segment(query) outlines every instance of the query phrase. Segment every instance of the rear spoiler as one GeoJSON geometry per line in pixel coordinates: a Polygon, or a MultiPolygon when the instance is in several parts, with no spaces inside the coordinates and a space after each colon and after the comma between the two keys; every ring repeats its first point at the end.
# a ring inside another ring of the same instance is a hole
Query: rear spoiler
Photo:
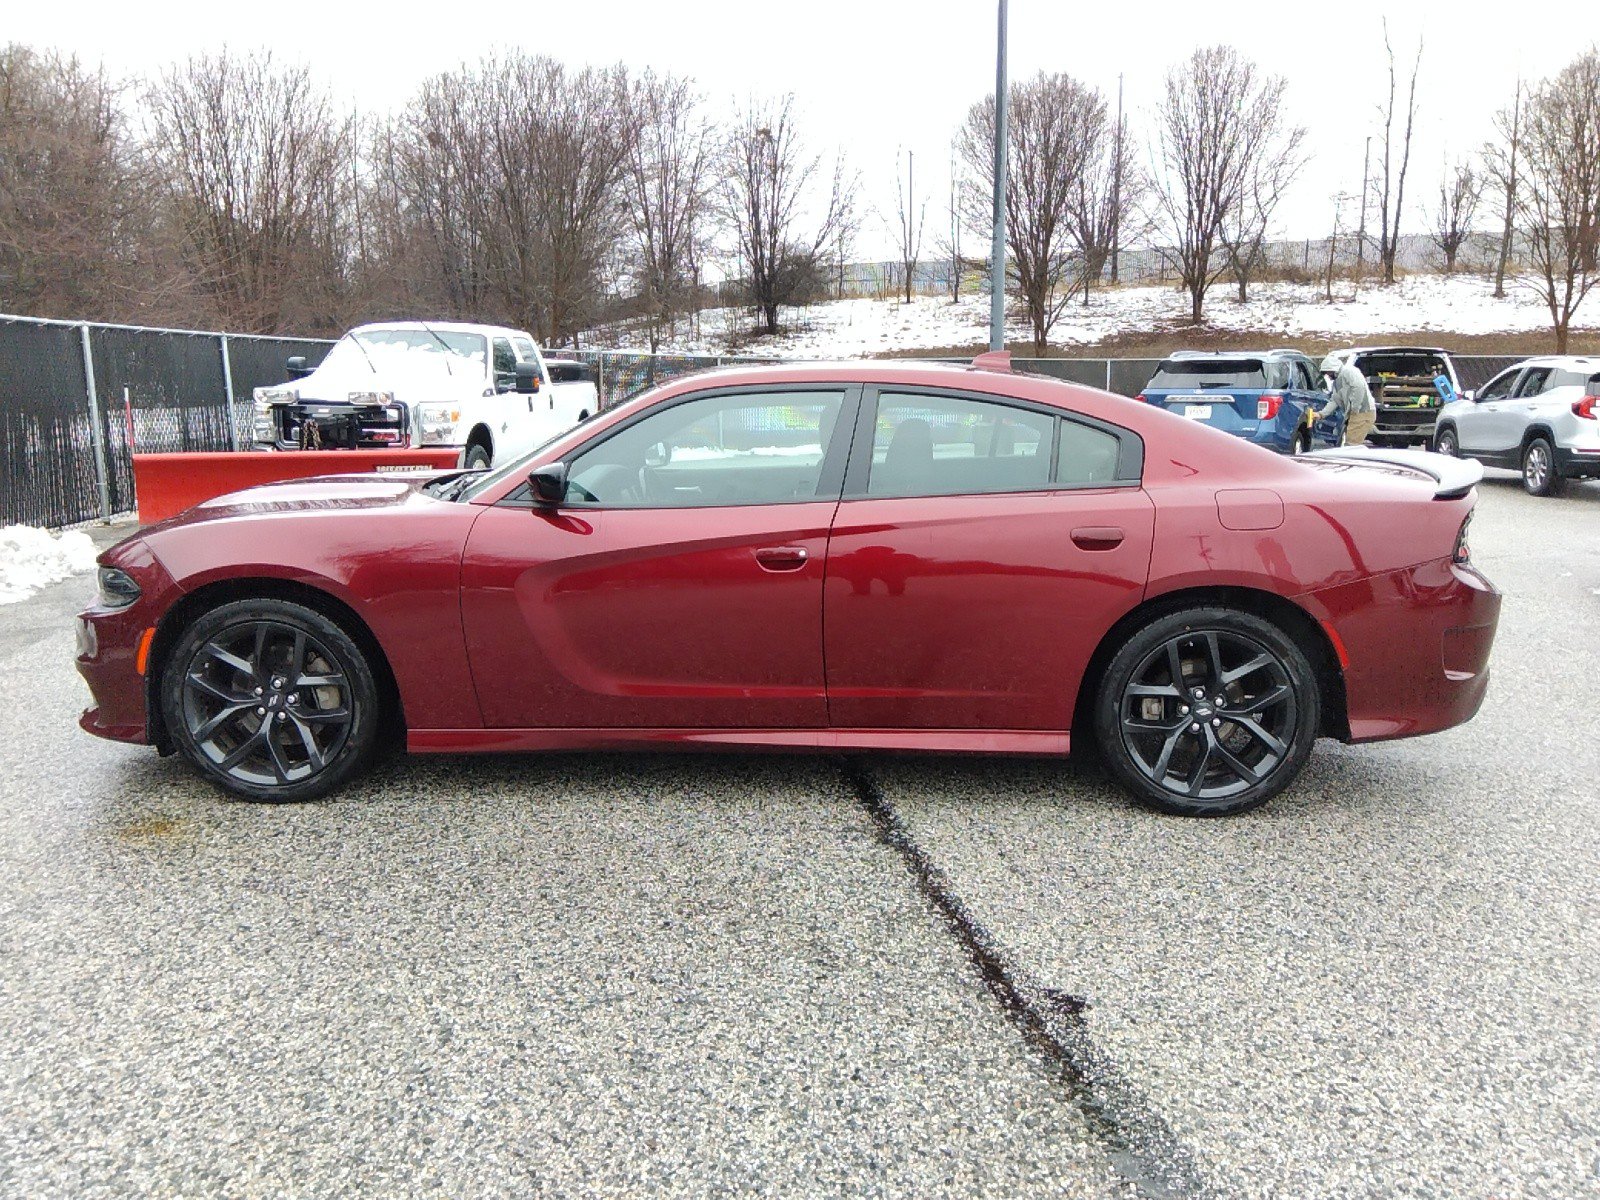
{"type": "Polygon", "coordinates": [[[1435,483],[1435,499],[1444,500],[1460,498],[1480,482],[1484,472],[1482,465],[1474,460],[1457,458],[1421,450],[1395,449],[1374,449],[1358,446],[1348,446],[1317,451],[1308,456],[1313,458],[1372,463],[1409,468],[1429,476],[1435,483]]]}

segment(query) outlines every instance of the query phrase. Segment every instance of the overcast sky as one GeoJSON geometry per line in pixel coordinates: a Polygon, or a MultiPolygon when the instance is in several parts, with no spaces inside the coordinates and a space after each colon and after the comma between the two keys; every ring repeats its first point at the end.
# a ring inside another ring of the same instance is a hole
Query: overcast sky
{"type": "MultiPolygon", "coordinates": [[[[858,250],[888,253],[883,222],[894,214],[896,149],[916,154],[918,191],[930,193],[927,243],[946,222],[950,142],[969,105],[994,88],[995,4],[990,0],[807,0],[794,4],[751,0],[666,3],[605,0],[387,5],[281,1],[266,5],[78,0],[71,4],[13,4],[2,36],[29,44],[63,48],[122,72],[149,72],[176,58],[228,44],[237,50],[261,46],[306,60],[342,94],[368,110],[400,106],[421,78],[501,46],[550,55],[572,64],[620,62],[694,77],[716,110],[750,96],[795,94],[807,140],[817,151],[842,146],[863,177],[866,218],[858,250]]],[[[1600,6],[1589,0],[1524,0],[1514,5],[1351,0],[1329,5],[1121,3],[1070,4],[1056,0],[1010,0],[1011,78],[1062,70],[1102,89],[1113,104],[1120,75],[1135,137],[1144,144],[1163,72],[1200,45],[1228,42],[1270,70],[1290,75],[1290,117],[1307,128],[1314,159],[1280,211],[1289,236],[1325,236],[1331,220],[1331,193],[1359,190],[1365,137],[1378,131],[1377,107],[1387,83],[1380,20],[1387,12],[1397,56],[1408,65],[1419,35],[1426,37],[1406,230],[1423,228],[1446,158],[1472,151],[1486,136],[1493,111],[1509,100],[1518,74],[1534,78],[1558,69],[1600,35],[1600,6]]]]}

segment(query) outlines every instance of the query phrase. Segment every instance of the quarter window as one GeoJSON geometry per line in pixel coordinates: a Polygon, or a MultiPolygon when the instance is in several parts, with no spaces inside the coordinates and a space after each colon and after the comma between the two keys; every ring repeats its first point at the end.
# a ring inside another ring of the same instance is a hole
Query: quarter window
{"type": "Polygon", "coordinates": [[[1120,446],[1119,438],[1108,432],[1067,419],[1061,421],[1059,446],[1055,479],[1057,483],[1071,485],[1110,484],[1116,480],[1120,446]]]}
{"type": "Polygon", "coordinates": [[[1048,487],[1054,417],[1044,413],[964,398],[885,393],[879,397],[867,491],[871,496],[945,495],[1027,490],[1048,487]]]}
{"type": "Polygon", "coordinates": [[[824,460],[843,404],[844,391],[787,391],[703,397],[668,407],[626,427],[574,458],[569,469],[568,504],[667,508],[746,505],[804,501],[817,498],[824,460]]]}

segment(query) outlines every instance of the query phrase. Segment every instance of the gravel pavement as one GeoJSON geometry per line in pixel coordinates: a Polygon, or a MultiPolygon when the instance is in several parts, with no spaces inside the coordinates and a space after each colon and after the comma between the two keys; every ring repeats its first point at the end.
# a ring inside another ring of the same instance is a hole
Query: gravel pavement
{"type": "Polygon", "coordinates": [[[71,669],[70,618],[90,586],[80,578],[0,610],[0,1085],[0,1192],[10,1195],[451,1193],[920,1195],[1600,1196],[1600,493],[1600,484],[1538,502],[1493,472],[1474,521],[1474,558],[1507,595],[1489,699],[1476,722],[1436,737],[1357,748],[1322,742],[1297,787],[1262,810],[1230,821],[1188,822],[1135,809],[1090,766],[979,759],[594,756],[398,760],[333,803],[277,809],[227,802],[171,760],[83,736],[72,724],[88,693],[71,669]]]}

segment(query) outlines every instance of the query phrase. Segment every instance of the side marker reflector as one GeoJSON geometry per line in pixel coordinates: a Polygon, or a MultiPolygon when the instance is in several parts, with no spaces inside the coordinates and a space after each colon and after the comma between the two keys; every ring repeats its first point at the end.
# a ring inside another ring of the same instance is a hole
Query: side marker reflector
{"type": "Polygon", "coordinates": [[[147,671],[150,650],[156,627],[148,627],[140,636],[137,646],[135,662],[136,672],[143,677],[147,671]]]}

